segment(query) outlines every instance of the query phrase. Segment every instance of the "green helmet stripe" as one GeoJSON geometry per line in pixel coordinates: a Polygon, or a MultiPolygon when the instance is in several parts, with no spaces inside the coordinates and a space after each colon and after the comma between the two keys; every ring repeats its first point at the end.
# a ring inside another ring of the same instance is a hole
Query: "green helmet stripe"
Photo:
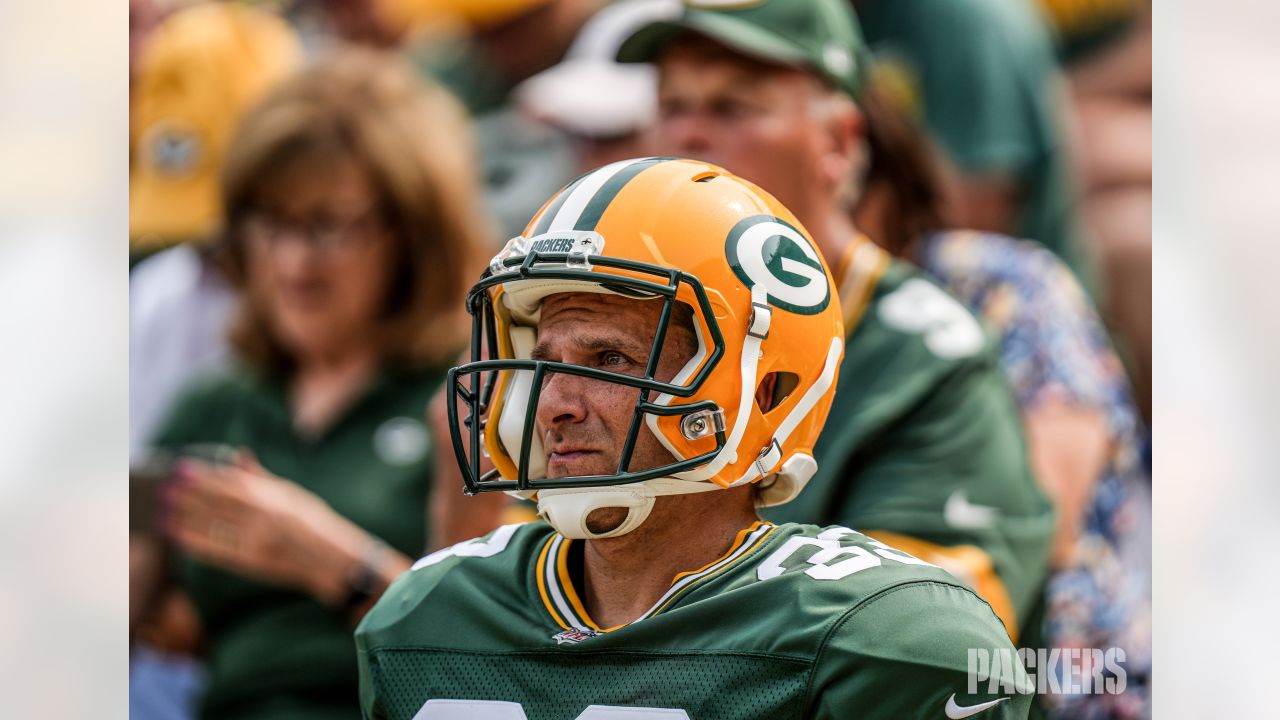
{"type": "Polygon", "coordinates": [[[618,172],[602,186],[585,206],[573,229],[577,231],[593,231],[607,208],[626,184],[643,171],[658,164],[674,159],[669,157],[660,157],[641,160],[630,165],[618,172]]]}

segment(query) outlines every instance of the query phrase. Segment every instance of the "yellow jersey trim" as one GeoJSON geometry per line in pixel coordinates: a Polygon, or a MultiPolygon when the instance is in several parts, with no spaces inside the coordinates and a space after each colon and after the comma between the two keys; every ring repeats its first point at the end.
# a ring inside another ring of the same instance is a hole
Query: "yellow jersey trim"
{"type": "Polygon", "coordinates": [[[1002,622],[1011,639],[1016,642],[1018,638],[1018,621],[1011,598],[1006,587],[996,571],[991,557],[978,546],[970,544],[943,546],[914,537],[888,531],[868,530],[865,535],[944,569],[964,582],[989,605],[1002,622]]]}
{"type": "Polygon", "coordinates": [[[556,610],[549,596],[543,570],[552,544],[556,537],[553,535],[544,545],[540,552],[535,566],[537,589],[547,611],[557,625],[566,630],[572,629],[556,610]]]}
{"type": "MultiPolygon", "coordinates": [[[[572,542],[557,534],[549,539],[539,555],[536,568],[539,594],[549,614],[564,629],[587,629],[597,632],[612,632],[627,624],[603,629],[590,617],[571,579],[568,568],[568,556],[572,542]]],[[[737,534],[729,549],[720,557],[697,570],[679,573],[673,578],[670,589],[645,613],[632,622],[636,622],[660,613],[701,581],[714,577],[722,573],[761,544],[777,526],[765,521],[758,521],[737,534]]]]}
{"type": "Polygon", "coordinates": [[[864,235],[858,234],[847,246],[836,273],[846,336],[852,335],[865,312],[879,280],[891,263],[891,256],[864,235]]]}

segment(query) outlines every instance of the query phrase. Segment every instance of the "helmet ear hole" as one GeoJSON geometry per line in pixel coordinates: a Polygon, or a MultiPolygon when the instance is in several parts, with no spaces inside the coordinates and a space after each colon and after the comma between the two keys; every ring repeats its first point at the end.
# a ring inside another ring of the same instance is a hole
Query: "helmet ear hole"
{"type": "Polygon", "coordinates": [[[763,414],[767,414],[782,405],[799,384],[799,377],[794,373],[780,371],[770,373],[763,378],[757,388],[755,395],[756,404],[763,414]]]}

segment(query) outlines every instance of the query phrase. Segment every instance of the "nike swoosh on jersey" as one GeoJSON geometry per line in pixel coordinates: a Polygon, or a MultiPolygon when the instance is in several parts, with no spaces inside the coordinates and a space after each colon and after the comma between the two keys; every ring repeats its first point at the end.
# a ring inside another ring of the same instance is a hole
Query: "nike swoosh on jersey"
{"type": "Polygon", "coordinates": [[[962,706],[957,703],[954,692],[949,698],[945,707],[945,716],[951,720],[959,720],[970,717],[995,706],[1009,699],[1005,697],[971,706],[962,706]]]}
{"type": "Polygon", "coordinates": [[[953,527],[964,529],[983,529],[991,527],[997,520],[999,513],[998,508],[970,503],[967,498],[966,491],[961,489],[953,492],[946,501],[943,511],[945,521],[953,527]]]}

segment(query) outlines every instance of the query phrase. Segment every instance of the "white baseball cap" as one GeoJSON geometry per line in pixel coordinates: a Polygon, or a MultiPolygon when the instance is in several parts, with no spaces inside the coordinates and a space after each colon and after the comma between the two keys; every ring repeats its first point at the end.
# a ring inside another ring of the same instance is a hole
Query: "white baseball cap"
{"type": "Polygon", "coordinates": [[[656,69],[650,64],[618,63],[614,59],[622,42],[640,28],[653,22],[674,18],[681,12],[680,0],[624,0],[606,6],[584,25],[561,63],[526,80],[515,89],[514,97],[522,111],[573,134],[593,138],[607,138],[627,135],[648,126],[655,116],[657,79],[656,69]]]}

